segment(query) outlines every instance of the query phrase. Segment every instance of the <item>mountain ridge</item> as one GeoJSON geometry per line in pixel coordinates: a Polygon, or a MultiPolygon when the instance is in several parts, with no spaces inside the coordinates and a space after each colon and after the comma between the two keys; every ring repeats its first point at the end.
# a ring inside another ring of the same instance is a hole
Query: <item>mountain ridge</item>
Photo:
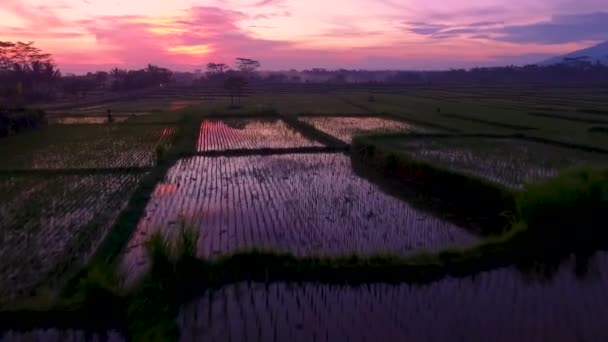
{"type": "Polygon", "coordinates": [[[584,49],[579,50],[563,55],[554,57],[541,62],[539,64],[544,66],[562,63],[562,62],[575,61],[588,61],[594,64],[598,62],[605,65],[608,65],[608,41],[606,41],[584,49]]]}

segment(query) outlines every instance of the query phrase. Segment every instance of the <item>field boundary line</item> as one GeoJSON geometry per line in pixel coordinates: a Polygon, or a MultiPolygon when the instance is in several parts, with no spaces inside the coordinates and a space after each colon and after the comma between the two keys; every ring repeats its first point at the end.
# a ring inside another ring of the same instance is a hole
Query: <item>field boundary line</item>
{"type": "Polygon", "coordinates": [[[506,128],[522,131],[531,131],[538,130],[538,128],[527,126],[511,124],[476,118],[458,114],[450,113],[443,113],[442,115],[446,117],[466,121],[488,125],[497,127],[506,128]]]}
{"type": "Polygon", "coordinates": [[[346,149],[350,146],[348,144],[335,137],[328,134],[317,129],[313,126],[305,122],[300,120],[295,116],[290,116],[286,115],[282,117],[283,121],[290,127],[301,134],[305,137],[314,141],[316,141],[328,147],[332,147],[346,149]]]}
{"type": "Polygon", "coordinates": [[[532,116],[549,118],[563,120],[568,121],[585,123],[590,124],[608,124],[608,120],[596,119],[592,119],[580,118],[566,115],[558,113],[552,113],[532,112],[528,112],[528,115],[532,116]]]}

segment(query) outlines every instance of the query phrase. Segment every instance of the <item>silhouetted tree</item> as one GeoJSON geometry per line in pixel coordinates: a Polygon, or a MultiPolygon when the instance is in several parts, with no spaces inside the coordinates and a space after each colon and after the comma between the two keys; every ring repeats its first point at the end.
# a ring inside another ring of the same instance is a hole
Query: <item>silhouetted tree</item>
{"type": "Polygon", "coordinates": [[[45,100],[54,97],[56,84],[61,75],[54,64],[50,54],[44,53],[31,42],[26,43],[20,42],[15,43],[11,42],[0,42],[0,98],[4,98],[4,102],[11,102],[45,100]]]}
{"type": "Polygon", "coordinates": [[[207,71],[208,73],[217,74],[221,74],[229,70],[230,69],[228,65],[221,63],[215,63],[211,62],[207,64],[207,71]]]}
{"type": "Polygon", "coordinates": [[[237,58],[236,61],[237,69],[242,73],[246,75],[252,74],[253,73],[261,66],[260,62],[252,59],[244,58],[237,58]]]}
{"type": "Polygon", "coordinates": [[[231,98],[231,106],[234,107],[235,105],[234,100],[235,96],[239,98],[240,103],[240,97],[245,87],[248,83],[244,77],[240,75],[235,75],[227,78],[224,83],[224,88],[229,91],[231,98]]]}

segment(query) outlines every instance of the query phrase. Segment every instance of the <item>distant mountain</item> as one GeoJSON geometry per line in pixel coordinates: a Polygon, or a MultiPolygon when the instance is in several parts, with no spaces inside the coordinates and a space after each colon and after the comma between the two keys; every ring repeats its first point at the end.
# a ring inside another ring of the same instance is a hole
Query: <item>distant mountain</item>
{"type": "Polygon", "coordinates": [[[573,52],[565,55],[552,58],[539,63],[541,65],[549,65],[556,64],[564,62],[588,61],[595,64],[598,61],[604,65],[608,65],[608,41],[607,41],[597,45],[584,49],[573,52]]]}

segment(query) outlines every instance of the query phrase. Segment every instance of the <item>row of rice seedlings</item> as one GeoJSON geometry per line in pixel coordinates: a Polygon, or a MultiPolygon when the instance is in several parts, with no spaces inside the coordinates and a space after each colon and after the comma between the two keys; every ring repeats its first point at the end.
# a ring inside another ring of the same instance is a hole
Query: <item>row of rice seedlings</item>
{"type": "Polygon", "coordinates": [[[0,342],[13,342],[46,341],[96,341],[119,342],[124,342],[128,340],[120,332],[112,330],[104,332],[82,330],[68,329],[49,328],[45,329],[39,329],[31,331],[26,331],[10,330],[0,333],[0,342]]]}
{"type": "Polygon", "coordinates": [[[112,116],[111,120],[106,116],[59,116],[48,119],[51,124],[71,125],[82,124],[98,124],[119,123],[124,122],[131,117],[129,116],[112,116]]]}
{"type": "MultiPolygon", "coordinates": [[[[552,283],[533,282],[513,269],[500,269],[465,278],[448,278],[423,286],[403,284],[369,284],[362,286],[273,283],[269,284],[243,283],[226,286],[218,291],[208,292],[197,299],[182,306],[177,318],[182,342],[203,339],[207,341],[245,340],[268,341],[287,341],[291,340],[320,341],[354,340],[361,341],[447,341],[451,340],[476,341],[498,340],[503,341],[602,340],[606,334],[605,318],[608,314],[607,299],[608,273],[600,272],[592,282],[579,281],[569,268],[564,268],[552,283]]],[[[595,257],[598,269],[607,270],[608,256],[603,253],[595,257]]]]}
{"type": "Polygon", "coordinates": [[[59,269],[64,270],[86,260],[95,249],[125,204],[141,175],[126,174],[120,175],[65,176],[42,177],[32,176],[13,176],[0,178],[0,268],[0,303],[5,299],[21,295],[37,286],[39,282],[49,277],[56,278],[61,276],[59,269]]]}
{"type": "Polygon", "coordinates": [[[114,125],[110,126],[93,126],[63,127],[55,133],[36,132],[37,136],[18,136],[5,140],[0,149],[0,155],[4,162],[0,167],[4,169],[55,169],[80,168],[150,167],[156,163],[155,149],[159,144],[168,147],[171,143],[176,128],[159,126],[132,126],[114,125]],[[19,146],[21,153],[15,153],[13,149],[19,146]]]}
{"type": "Polygon", "coordinates": [[[178,230],[181,218],[200,231],[198,255],[207,258],[213,258],[243,249],[268,249],[290,252],[298,256],[388,253],[407,254],[422,249],[435,250],[453,245],[467,245],[477,242],[478,238],[458,227],[412,207],[406,203],[383,193],[378,187],[355,175],[351,169],[349,157],[339,154],[293,155],[219,158],[199,157],[183,160],[170,170],[166,182],[157,187],[124,257],[124,265],[129,274],[136,274],[139,267],[146,264],[146,256],[142,248],[146,237],[160,228],[169,237],[178,230]]]}
{"type": "Polygon", "coordinates": [[[563,169],[586,165],[605,164],[607,159],[605,154],[590,152],[536,142],[517,139],[498,138],[462,137],[437,137],[435,138],[408,138],[393,142],[405,153],[415,159],[435,164],[452,170],[474,175],[483,178],[512,189],[521,189],[526,184],[555,176],[563,169]]]}
{"type": "Polygon", "coordinates": [[[308,139],[298,132],[294,131],[283,120],[233,119],[231,120],[204,120],[201,125],[198,147],[198,152],[248,149],[281,148],[307,147],[316,146],[323,146],[319,143],[308,139]]]}
{"type": "Polygon", "coordinates": [[[309,117],[303,116],[298,119],[311,125],[321,131],[337,138],[346,143],[351,143],[354,135],[406,132],[415,132],[422,133],[426,131],[425,129],[400,121],[393,120],[375,117],[359,117],[355,116],[351,117],[309,117]]]}

